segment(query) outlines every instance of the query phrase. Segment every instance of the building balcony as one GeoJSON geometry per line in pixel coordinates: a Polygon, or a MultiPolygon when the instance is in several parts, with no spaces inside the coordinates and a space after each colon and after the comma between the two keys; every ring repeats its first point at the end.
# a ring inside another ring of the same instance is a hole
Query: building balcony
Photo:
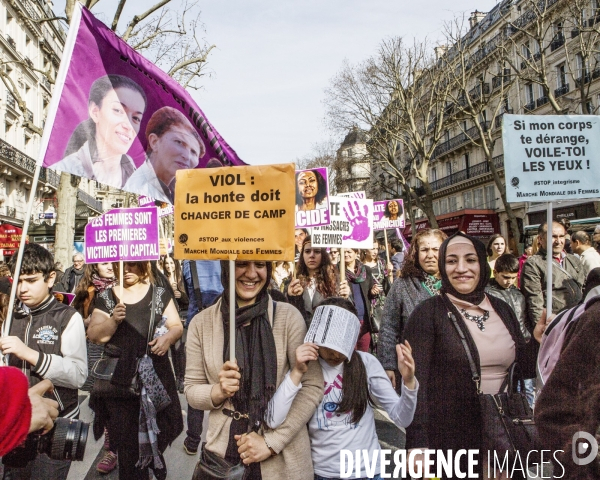
{"type": "Polygon", "coordinates": [[[579,28],[575,28],[571,30],[571,38],[575,38],[580,34],[580,30],[579,28]]]}
{"type": "Polygon", "coordinates": [[[498,115],[497,116],[494,121],[494,125],[496,129],[502,127],[502,123],[504,114],[513,114],[513,109],[504,109],[504,111],[498,115]]]}
{"type": "Polygon", "coordinates": [[[13,165],[33,175],[36,167],[36,161],[30,157],[18,150],[4,140],[0,139],[0,158],[8,163],[13,165]]]}
{"type": "Polygon", "coordinates": [[[9,91],[7,91],[7,105],[13,109],[14,110],[16,110],[16,100],[13,94],[9,91]]]}
{"type": "MultiPolygon", "coordinates": [[[[433,192],[452,186],[460,182],[490,173],[490,168],[487,162],[481,163],[456,172],[444,177],[429,183],[433,192]]],[[[498,156],[493,158],[494,165],[498,169],[504,169],[503,159],[503,155],[498,156]]]]}
{"type": "Polygon", "coordinates": [[[24,57],[24,61],[29,68],[32,69],[34,68],[34,64],[32,60],[28,57],[24,57]]]}
{"type": "Polygon", "coordinates": [[[525,112],[529,112],[535,109],[536,107],[536,102],[534,101],[532,101],[530,102],[524,106],[524,110],[525,112]]]}
{"type": "Polygon", "coordinates": [[[549,100],[547,96],[545,95],[541,97],[539,97],[536,101],[536,108],[538,108],[544,105],[549,102],[549,100]]]}
{"type": "Polygon", "coordinates": [[[472,88],[469,92],[469,96],[472,100],[476,101],[480,99],[482,96],[489,95],[490,91],[490,87],[489,83],[481,83],[472,88]]]}
{"type": "Polygon", "coordinates": [[[43,87],[49,92],[51,93],[51,84],[47,77],[44,75],[42,75],[40,79],[40,82],[43,87]]]}
{"type": "Polygon", "coordinates": [[[39,180],[47,183],[51,185],[56,188],[58,188],[60,181],[60,175],[56,171],[52,170],[42,167],[40,173],[39,180]]]}
{"type": "Polygon", "coordinates": [[[16,208],[8,206],[3,206],[1,210],[0,209],[0,214],[3,214],[8,217],[15,218],[16,220],[16,208]]]}
{"type": "Polygon", "coordinates": [[[34,122],[34,115],[32,111],[28,109],[26,109],[25,116],[26,121],[30,122],[32,125],[34,122]]]}
{"type": "Polygon", "coordinates": [[[6,34],[6,39],[9,44],[12,48],[16,50],[16,42],[10,35],[6,34]]]}
{"type": "Polygon", "coordinates": [[[492,91],[493,91],[505,84],[510,82],[510,75],[499,75],[492,78],[492,91]]]}
{"type": "MultiPolygon", "coordinates": [[[[480,137],[479,130],[474,126],[447,141],[440,144],[436,147],[433,153],[432,158],[438,157],[464,145],[476,140],[480,137]]],[[[489,120],[482,125],[485,131],[491,126],[489,120]]]]}
{"type": "Polygon", "coordinates": [[[556,89],[555,89],[554,93],[557,98],[562,96],[568,93],[570,89],[569,84],[567,83],[562,86],[556,89]]]}
{"type": "Polygon", "coordinates": [[[99,213],[103,212],[102,202],[96,199],[87,193],[81,190],[78,190],[77,195],[77,199],[81,201],[89,207],[99,213]]]}
{"type": "Polygon", "coordinates": [[[550,44],[550,48],[551,52],[553,52],[564,45],[565,43],[565,38],[563,34],[559,34],[552,40],[550,44]]]}

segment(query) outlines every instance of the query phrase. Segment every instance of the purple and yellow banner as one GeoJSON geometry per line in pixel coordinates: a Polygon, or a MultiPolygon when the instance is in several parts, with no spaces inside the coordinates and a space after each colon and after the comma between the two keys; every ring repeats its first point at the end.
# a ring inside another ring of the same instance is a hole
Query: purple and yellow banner
{"type": "Polygon", "coordinates": [[[92,218],[85,228],[85,260],[87,264],[95,263],[123,261],[147,261],[159,259],[158,209],[154,206],[148,207],[113,209],[98,217],[92,218]]]}
{"type": "Polygon", "coordinates": [[[245,164],[212,126],[194,100],[176,81],[135,51],[86,9],[77,4],[71,25],[42,142],[43,166],[85,177],[113,187],[172,203],[176,170],[245,164]]]}

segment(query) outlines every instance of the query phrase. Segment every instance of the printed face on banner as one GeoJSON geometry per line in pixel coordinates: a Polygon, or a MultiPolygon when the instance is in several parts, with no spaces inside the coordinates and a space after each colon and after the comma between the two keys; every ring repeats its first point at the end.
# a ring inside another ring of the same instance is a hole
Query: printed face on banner
{"type": "Polygon", "coordinates": [[[295,177],[293,164],[247,166],[245,167],[227,167],[211,169],[179,171],[177,175],[178,186],[175,202],[175,256],[179,259],[206,260],[281,260],[286,261],[294,259],[294,219],[295,177]]]}
{"type": "Polygon", "coordinates": [[[113,209],[98,217],[92,218],[85,228],[85,262],[89,264],[93,263],[114,262],[121,260],[126,261],[146,261],[159,259],[158,210],[155,206],[124,209],[113,209]]]}
{"type": "Polygon", "coordinates": [[[313,247],[329,247],[369,249],[373,247],[373,200],[367,199],[348,198],[333,196],[330,199],[330,206],[331,224],[327,226],[314,227],[311,238],[313,247]]]}
{"type": "Polygon", "coordinates": [[[244,165],[238,156],[222,139],[187,92],[171,78],[128,46],[83,7],[79,22],[70,24],[75,38],[72,51],[66,50],[61,67],[58,78],[64,78],[64,88],[58,85],[55,94],[61,97],[53,103],[44,135],[48,147],[43,154],[43,166],[85,177],[124,190],[148,196],[172,204],[177,170],[229,165],[244,165]]]}
{"type": "Polygon", "coordinates": [[[403,206],[403,199],[392,199],[394,200],[389,200],[374,202],[374,230],[382,230],[390,228],[405,228],[405,214],[403,206]]]}
{"type": "Polygon", "coordinates": [[[504,115],[503,135],[504,161],[507,201],[512,202],[534,201],[539,202],[572,199],[595,198],[600,196],[600,120],[598,116],[588,115],[504,115]]]}
{"type": "Polygon", "coordinates": [[[309,170],[296,170],[296,228],[304,228],[323,225],[328,225],[330,222],[329,207],[328,180],[328,172],[327,168],[318,168],[309,170]]]}

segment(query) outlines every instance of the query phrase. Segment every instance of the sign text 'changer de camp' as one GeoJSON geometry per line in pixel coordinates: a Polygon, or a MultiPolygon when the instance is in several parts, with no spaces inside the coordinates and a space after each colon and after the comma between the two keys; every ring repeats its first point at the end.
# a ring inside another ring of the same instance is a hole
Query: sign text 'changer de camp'
{"type": "Polygon", "coordinates": [[[600,121],[598,116],[586,115],[571,116],[567,115],[505,115],[503,133],[504,157],[507,198],[509,202],[530,201],[553,201],[557,200],[591,198],[600,196],[600,121]]]}
{"type": "Polygon", "coordinates": [[[293,164],[215,168],[210,170],[180,171],[177,175],[178,183],[175,206],[175,224],[176,254],[177,258],[202,259],[226,259],[231,257],[246,260],[285,260],[293,258],[293,240],[295,193],[293,164]]]}

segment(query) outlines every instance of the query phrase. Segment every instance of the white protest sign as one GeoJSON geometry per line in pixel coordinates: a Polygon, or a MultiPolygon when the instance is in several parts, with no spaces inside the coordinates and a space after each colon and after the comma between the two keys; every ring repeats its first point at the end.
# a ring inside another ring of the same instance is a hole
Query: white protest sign
{"type": "Polygon", "coordinates": [[[334,196],[330,198],[330,208],[331,224],[326,226],[314,227],[311,236],[313,247],[327,247],[350,248],[368,249],[373,247],[373,200],[369,199],[346,198],[334,196]]]}
{"type": "Polygon", "coordinates": [[[532,201],[548,202],[557,200],[600,197],[600,116],[581,115],[504,115],[503,135],[504,161],[507,200],[511,202],[532,201]]]}
{"type": "Polygon", "coordinates": [[[337,306],[325,305],[317,308],[314,313],[310,327],[304,339],[305,342],[311,342],[324,347],[330,348],[345,355],[347,358],[351,358],[353,352],[358,338],[360,327],[360,323],[357,317],[349,311],[337,306]]]}
{"type": "Polygon", "coordinates": [[[355,198],[366,199],[366,192],[364,191],[357,191],[355,192],[350,192],[338,193],[337,196],[347,198],[355,198]]]}

